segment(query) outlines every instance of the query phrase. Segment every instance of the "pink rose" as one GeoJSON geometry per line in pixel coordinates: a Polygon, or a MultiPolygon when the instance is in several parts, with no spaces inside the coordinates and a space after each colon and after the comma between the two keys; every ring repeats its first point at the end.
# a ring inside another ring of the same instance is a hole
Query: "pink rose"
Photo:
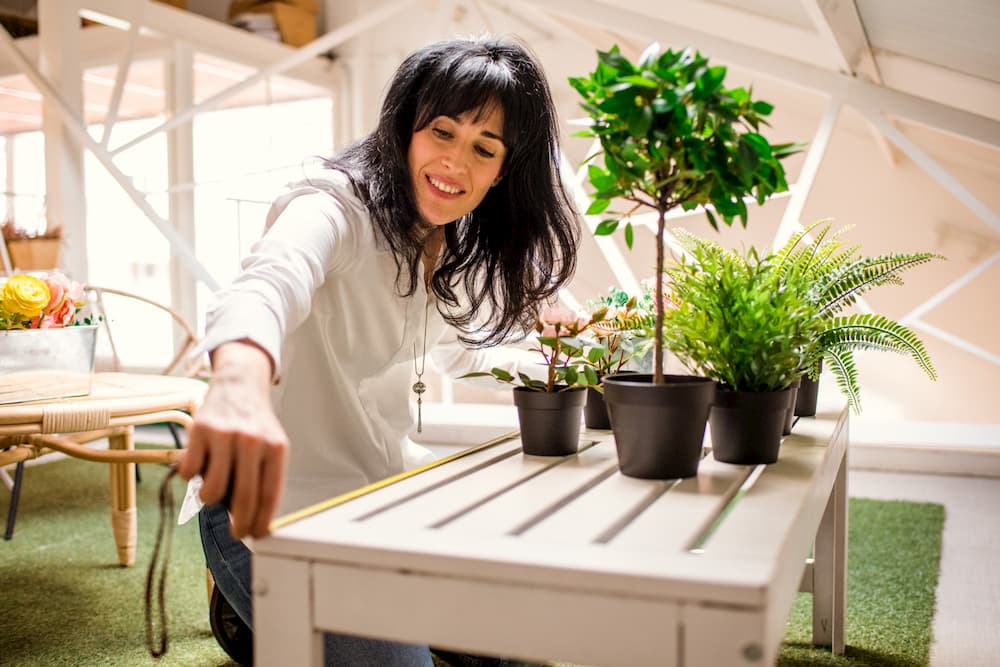
{"type": "Polygon", "coordinates": [[[70,286],[70,281],[65,275],[59,272],[52,272],[43,278],[48,286],[50,293],[50,298],[48,304],[45,309],[45,313],[50,313],[56,309],[62,304],[65,297],[70,286]]]}

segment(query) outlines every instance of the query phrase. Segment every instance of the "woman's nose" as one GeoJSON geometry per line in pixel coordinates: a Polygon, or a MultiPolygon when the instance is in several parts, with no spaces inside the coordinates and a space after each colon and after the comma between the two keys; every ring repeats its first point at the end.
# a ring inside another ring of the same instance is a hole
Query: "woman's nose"
{"type": "Polygon", "coordinates": [[[451,146],[445,152],[443,158],[445,165],[452,170],[459,172],[464,171],[467,167],[467,162],[464,150],[458,146],[451,146]]]}

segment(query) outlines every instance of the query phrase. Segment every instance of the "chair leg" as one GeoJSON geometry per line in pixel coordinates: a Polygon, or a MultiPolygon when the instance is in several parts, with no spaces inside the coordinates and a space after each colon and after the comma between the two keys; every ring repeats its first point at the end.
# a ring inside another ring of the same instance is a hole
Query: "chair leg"
{"type": "Polygon", "coordinates": [[[177,449],[182,449],[182,445],[179,432],[178,425],[172,422],[167,422],[168,428],[174,441],[175,447],[177,449]]]}
{"type": "Polygon", "coordinates": [[[11,490],[11,495],[4,537],[8,541],[12,539],[22,483],[24,466],[24,461],[19,461],[16,465],[14,480],[11,490]]]}

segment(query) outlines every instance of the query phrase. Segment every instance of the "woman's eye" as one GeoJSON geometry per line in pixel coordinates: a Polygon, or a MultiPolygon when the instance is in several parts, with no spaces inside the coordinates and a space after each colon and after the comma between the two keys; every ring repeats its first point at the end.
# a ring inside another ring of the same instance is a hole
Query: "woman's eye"
{"type": "Polygon", "coordinates": [[[451,133],[441,128],[432,128],[432,131],[437,138],[447,139],[451,137],[451,133]]]}
{"type": "Polygon", "coordinates": [[[477,146],[476,151],[482,156],[486,158],[491,158],[495,156],[495,153],[481,146],[477,146]]]}

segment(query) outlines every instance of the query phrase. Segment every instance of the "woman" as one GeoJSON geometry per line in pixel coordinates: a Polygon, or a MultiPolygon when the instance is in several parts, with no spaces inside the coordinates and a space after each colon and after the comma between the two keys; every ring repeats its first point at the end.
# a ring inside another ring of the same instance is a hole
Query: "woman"
{"type": "MultiPolygon", "coordinates": [[[[394,74],[374,133],[327,162],[323,176],[306,181],[277,199],[269,212],[266,232],[243,263],[243,270],[209,314],[206,348],[212,351],[213,374],[208,393],[198,413],[178,472],[185,479],[202,474],[201,500],[210,506],[228,497],[229,515],[219,506],[206,507],[200,517],[205,553],[219,589],[250,626],[249,554],[237,538],[266,535],[273,516],[334,496],[430,460],[427,452],[410,441],[412,391],[429,355],[442,372],[454,376],[499,365],[517,370],[514,353],[495,346],[529,329],[539,305],[552,297],[573,273],[578,236],[577,218],[559,180],[557,119],[543,72],[523,48],[513,43],[486,38],[436,43],[411,54],[394,74]]],[[[363,653],[380,665],[431,664],[428,649],[331,635],[327,643],[328,664],[354,664],[349,656],[363,653]]]]}

